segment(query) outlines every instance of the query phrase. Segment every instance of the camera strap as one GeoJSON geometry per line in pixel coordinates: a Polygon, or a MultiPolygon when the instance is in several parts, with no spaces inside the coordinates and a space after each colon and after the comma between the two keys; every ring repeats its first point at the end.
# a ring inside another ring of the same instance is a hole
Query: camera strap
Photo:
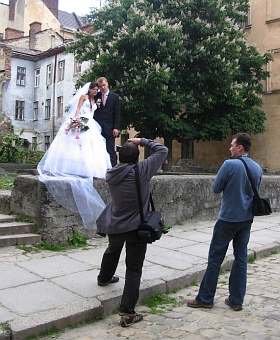
{"type": "MultiPolygon", "coordinates": [[[[145,222],[143,210],[143,206],[142,199],[140,183],[139,171],[138,164],[136,164],[133,168],[135,172],[135,176],[138,199],[139,209],[141,219],[141,223],[143,223],[145,222]]],[[[150,202],[152,210],[153,211],[155,211],[154,205],[151,193],[150,191],[150,202]]]]}

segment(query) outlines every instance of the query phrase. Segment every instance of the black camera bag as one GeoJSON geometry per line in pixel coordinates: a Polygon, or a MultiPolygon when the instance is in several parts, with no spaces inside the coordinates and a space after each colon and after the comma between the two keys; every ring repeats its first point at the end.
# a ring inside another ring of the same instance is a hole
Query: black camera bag
{"type": "Polygon", "coordinates": [[[144,217],[143,209],[141,192],[140,185],[139,172],[138,165],[135,165],[134,169],[135,171],[136,184],[138,197],[139,209],[141,219],[141,223],[138,227],[139,231],[138,232],[139,238],[141,243],[152,243],[155,241],[160,239],[163,233],[165,233],[164,228],[164,221],[162,217],[160,212],[156,211],[155,210],[153,202],[151,192],[150,195],[150,200],[152,211],[147,211],[144,217]]]}

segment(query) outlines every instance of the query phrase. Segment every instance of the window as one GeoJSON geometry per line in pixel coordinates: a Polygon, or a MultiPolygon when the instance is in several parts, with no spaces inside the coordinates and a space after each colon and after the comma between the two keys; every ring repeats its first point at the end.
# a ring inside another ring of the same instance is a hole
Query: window
{"type": "Polygon", "coordinates": [[[50,119],[51,107],[51,101],[50,99],[46,99],[45,106],[45,119],[50,119]]]}
{"type": "Polygon", "coordinates": [[[32,146],[31,146],[33,151],[36,151],[37,149],[37,137],[32,137],[32,146]]]}
{"type": "Polygon", "coordinates": [[[35,72],[35,87],[39,87],[40,83],[40,69],[36,69],[35,72]]]}
{"type": "Polygon", "coordinates": [[[74,66],[74,73],[80,73],[81,71],[81,63],[76,60],[75,59],[74,66]]]}
{"type": "Polygon", "coordinates": [[[45,151],[47,151],[49,149],[50,145],[50,136],[45,136],[45,151]]]}
{"type": "Polygon", "coordinates": [[[61,96],[59,97],[57,97],[57,117],[62,117],[63,115],[63,97],[61,96]]]}
{"type": "Polygon", "coordinates": [[[25,102],[23,101],[16,101],[15,108],[15,119],[18,120],[24,120],[24,108],[25,102]]]}
{"type": "Polygon", "coordinates": [[[17,67],[17,77],[16,84],[20,86],[25,86],[26,70],[26,68],[21,67],[17,67]]]}
{"type": "Polygon", "coordinates": [[[266,91],[269,92],[275,92],[275,91],[279,92],[280,90],[280,74],[279,70],[280,62],[280,48],[276,49],[269,50],[269,51],[273,56],[273,60],[268,63],[268,67],[267,69],[270,73],[270,77],[267,79],[266,84],[266,91]]]}
{"type": "Polygon", "coordinates": [[[194,158],[194,139],[187,135],[183,140],[182,142],[181,149],[181,158],[191,159],[194,158]]]}
{"type": "Polygon", "coordinates": [[[37,101],[33,103],[33,120],[38,120],[38,112],[39,102],[37,101]]]}
{"type": "Polygon", "coordinates": [[[65,61],[63,60],[64,61],[60,61],[58,64],[58,74],[57,81],[61,81],[64,80],[64,73],[65,65],[65,61]]]}
{"type": "Polygon", "coordinates": [[[279,22],[280,16],[280,10],[279,1],[271,0],[267,0],[267,22],[275,20],[278,20],[279,22]]]}
{"type": "Polygon", "coordinates": [[[51,84],[52,74],[52,69],[51,65],[47,65],[47,77],[46,82],[47,84],[51,84]]]}

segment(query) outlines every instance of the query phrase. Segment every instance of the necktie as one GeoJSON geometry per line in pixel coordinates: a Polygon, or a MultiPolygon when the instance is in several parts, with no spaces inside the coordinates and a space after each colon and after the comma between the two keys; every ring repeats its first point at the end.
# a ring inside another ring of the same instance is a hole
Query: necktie
{"type": "Polygon", "coordinates": [[[106,103],[107,95],[105,94],[103,94],[103,105],[104,107],[106,103]]]}

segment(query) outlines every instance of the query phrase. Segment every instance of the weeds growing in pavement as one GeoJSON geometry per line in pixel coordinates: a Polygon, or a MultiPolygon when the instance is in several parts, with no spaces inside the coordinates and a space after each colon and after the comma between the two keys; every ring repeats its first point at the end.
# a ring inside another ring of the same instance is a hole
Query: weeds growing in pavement
{"type": "Polygon", "coordinates": [[[77,247],[75,248],[84,247],[87,245],[87,237],[81,234],[76,231],[73,231],[73,234],[68,237],[68,241],[65,243],[57,244],[53,244],[45,242],[41,242],[37,244],[29,246],[25,245],[16,246],[18,247],[16,248],[23,250],[23,254],[35,252],[37,252],[41,250],[47,250],[56,252],[60,251],[64,251],[70,248],[77,247]]]}
{"type": "Polygon", "coordinates": [[[165,312],[164,308],[166,309],[167,306],[174,307],[178,304],[177,300],[174,298],[166,294],[154,294],[149,298],[144,301],[144,305],[145,305],[151,309],[151,314],[159,314],[165,312]]]}

